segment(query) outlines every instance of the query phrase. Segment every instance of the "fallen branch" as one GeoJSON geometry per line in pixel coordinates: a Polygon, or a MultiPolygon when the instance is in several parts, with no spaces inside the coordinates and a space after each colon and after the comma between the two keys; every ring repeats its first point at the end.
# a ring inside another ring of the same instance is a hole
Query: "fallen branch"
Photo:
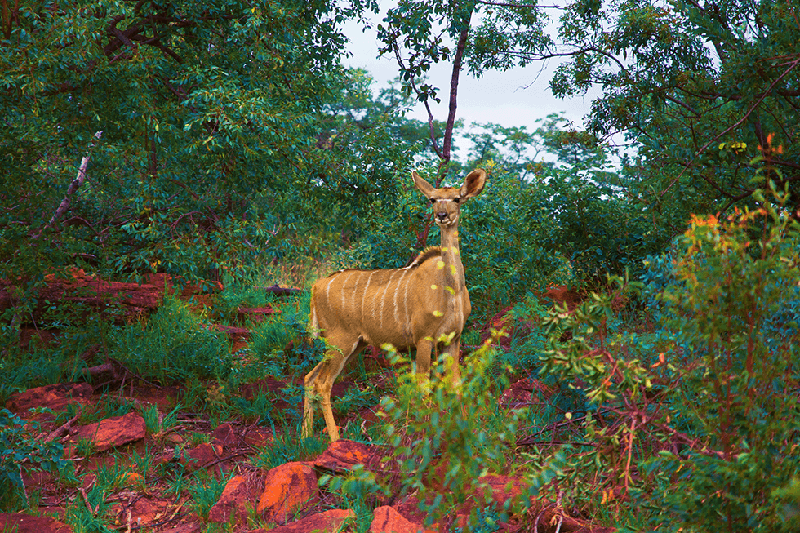
{"type": "Polygon", "coordinates": [[[46,436],[44,437],[43,442],[50,442],[65,436],[70,432],[72,427],[77,420],[83,415],[82,411],[78,411],[80,412],[68,421],[57,428],[46,436]]]}
{"type": "Polygon", "coordinates": [[[264,291],[279,295],[286,295],[300,293],[302,289],[285,287],[281,287],[276,284],[275,285],[266,287],[259,287],[264,291]]]}

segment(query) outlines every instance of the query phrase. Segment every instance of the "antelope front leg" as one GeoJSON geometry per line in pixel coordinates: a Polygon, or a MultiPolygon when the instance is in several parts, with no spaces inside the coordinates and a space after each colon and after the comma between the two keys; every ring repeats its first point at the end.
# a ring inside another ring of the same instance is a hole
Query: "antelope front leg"
{"type": "Polygon", "coordinates": [[[420,378],[430,379],[431,358],[434,344],[432,340],[422,339],[416,345],[416,374],[418,379],[418,383],[420,382],[420,378]]]}
{"type": "Polygon", "coordinates": [[[456,337],[444,348],[445,357],[445,361],[450,360],[452,365],[451,372],[451,386],[455,389],[461,383],[460,370],[460,337],[456,337]]]}

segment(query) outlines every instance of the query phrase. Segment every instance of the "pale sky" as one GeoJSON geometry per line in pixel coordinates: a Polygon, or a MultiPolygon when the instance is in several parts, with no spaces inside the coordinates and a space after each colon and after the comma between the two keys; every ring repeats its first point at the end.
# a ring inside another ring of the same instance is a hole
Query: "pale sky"
{"type": "MultiPolygon", "coordinates": [[[[556,63],[551,61],[544,72],[540,63],[507,71],[487,71],[477,79],[462,71],[458,90],[457,117],[468,123],[479,123],[492,122],[507,126],[527,126],[530,132],[536,128],[535,120],[556,112],[561,112],[578,127],[582,129],[584,116],[590,111],[591,95],[564,100],[560,100],[554,97],[548,85],[556,63]]],[[[352,56],[343,60],[346,66],[366,69],[375,80],[375,94],[397,76],[397,67],[394,57],[385,56],[377,60],[378,44],[375,29],[370,29],[363,33],[359,22],[351,21],[344,25],[344,30],[350,41],[348,49],[352,56]]],[[[430,68],[429,82],[440,89],[441,104],[432,103],[434,119],[446,121],[451,67],[450,63],[441,63],[430,68]]],[[[421,103],[411,113],[411,118],[427,121],[427,113],[421,103]]],[[[372,15],[373,26],[381,21],[382,15],[372,15]]]]}

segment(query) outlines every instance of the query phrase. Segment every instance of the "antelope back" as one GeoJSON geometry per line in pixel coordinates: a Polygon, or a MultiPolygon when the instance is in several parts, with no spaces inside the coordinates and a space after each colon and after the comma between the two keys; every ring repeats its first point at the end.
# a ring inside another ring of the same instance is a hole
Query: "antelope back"
{"type": "Polygon", "coordinates": [[[457,281],[454,277],[454,269],[443,267],[443,254],[440,248],[430,248],[421,254],[410,266],[400,269],[362,270],[351,269],[339,271],[328,277],[318,280],[312,287],[312,321],[324,337],[340,339],[347,336],[346,343],[362,340],[368,344],[378,346],[389,342],[398,348],[412,347],[423,337],[437,337],[445,323],[457,318],[461,323],[458,332],[463,326],[464,316],[454,318],[449,310],[454,307],[448,302],[456,296],[457,281]]]}

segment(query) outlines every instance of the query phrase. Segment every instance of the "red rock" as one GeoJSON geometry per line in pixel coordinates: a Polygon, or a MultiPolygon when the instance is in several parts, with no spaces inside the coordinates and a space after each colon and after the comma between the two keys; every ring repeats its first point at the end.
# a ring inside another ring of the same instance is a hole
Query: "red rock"
{"type": "Polygon", "coordinates": [[[245,444],[255,447],[261,447],[272,443],[274,439],[274,433],[272,429],[259,428],[250,428],[244,435],[244,440],[245,444]]]}
{"type": "Polygon", "coordinates": [[[238,444],[239,440],[239,436],[233,426],[228,423],[223,423],[213,430],[212,435],[216,443],[225,447],[232,447],[238,444]]]}
{"type": "Polygon", "coordinates": [[[142,416],[134,412],[124,415],[103,420],[97,423],[81,426],[74,435],[69,438],[72,443],[76,443],[82,440],[91,440],[96,451],[104,451],[114,447],[123,445],[144,438],[146,434],[145,422],[142,416]]]}
{"type": "Polygon", "coordinates": [[[389,506],[382,506],[374,510],[374,517],[370,529],[370,533],[416,533],[424,529],[420,524],[416,524],[408,520],[404,517],[396,510],[389,506]]]}
{"type": "Polygon", "coordinates": [[[144,496],[140,498],[135,498],[131,503],[118,503],[111,506],[111,512],[115,514],[115,519],[116,523],[122,525],[127,523],[129,511],[131,524],[138,525],[141,527],[146,527],[152,524],[158,523],[165,514],[169,513],[173,508],[172,501],[165,499],[151,498],[144,496]]]}
{"type": "Polygon", "coordinates": [[[252,507],[252,502],[255,501],[256,493],[254,483],[250,483],[246,477],[242,476],[235,476],[228,481],[218,501],[209,511],[209,522],[220,523],[228,523],[233,518],[235,524],[246,524],[247,522],[249,511],[252,507]]]}
{"type": "Polygon", "coordinates": [[[583,296],[576,291],[570,289],[566,286],[553,286],[549,287],[542,296],[552,301],[554,305],[558,305],[560,307],[564,307],[565,305],[570,313],[582,302],[583,296]]]}
{"type": "Polygon", "coordinates": [[[192,471],[206,466],[219,459],[223,451],[223,447],[219,444],[203,443],[184,452],[184,456],[185,464],[188,470],[192,471]]]}
{"type": "Polygon", "coordinates": [[[93,387],[87,383],[69,383],[65,384],[53,384],[35,388],[19,393],[12,394],[5,406],[14,413],[20,414],[32,408],[39,407],[45,407],[57,411],[65,409],[69,404],[87,401],[93,395],[93,387]]]}
{"type": "Polygon", "coordinates": [[[176,457],[176,453],[172,451],[159,455],[154,461],[155,465],[162,465],[174,461],[181,463],[185,468],[189,472],[205,467],[217,461],[223,452],[223,448],[220,444],[203,443],[195,447],[184,451],[176,457]]]}
{"type": "Polygon", "coordinates": [[[239,307],[237,310],[237,317],[240,323],[245,323],[249,320],[255,323],[259,323],[264,321],[267,315],[275,314],[281,311],[276,310],[270,306],[266,306],[264,307],[251,308],[243,307],[239,307]]]}
{"type": "MultiPolygon", "coordinates": [[[[355,519],[355,513],[351,510],[334,509],[325,512],[312,515],[292,523],[277,527],[269,530],[269,533],[337,533],[345,530],[346,525],[355,519]]],[[[259,529],[250,533],[265,533],[265,529],[259,529]]]]}
{"type": "Polygon", "coordinates": [[[22,513],[0,513],[0,531],[4,532],[27,533],[71,533],[71,528],[65,524],[47,516],[35,516],[22,513]]]}
{"type": "MultiPolygon", "coordinates": [[[[87,307],[102,313],[110,311],[109,316],[118,322],[134,318],[157,308],[162,301],[165,289],[163,283],[160,287],[155,285],[121,282],[110,282],[104,281],[79,269],[72,269],[69,273],[59,274],[48,274],[45,278],[47,284],[39,289],[39,304],[32,314],[33,320],[38,320],[49,305],[48,302],[71,307],[87,307]]],[[[8,280],[0,280],[0,312],[15,305],[12,296],[14,290],[13,283],[8,280]]]]}
{"type": "Polygon", "coordinates": [[[257,507],[257,514],[264,514],[264,519],[269,522],[284,523],[297,512],[316,500],[318,492],[317,478],[312,468],[305,464],[298,462],[292,462],[270,469],[264,480],[264,490],[257,507]]]}
{"type": "MultiPolygon", "coordinates": [[[[93,274],[87,274],[81,269],[73,268],[66,272],[55,274],[51,273],[45,276],[45,285],[39,288],[38,305],[30,315],[23,318],[38,321],[51,304],[68,308],[85,307],[104,314],[118,323],[134,320],[156,309],[161,303],[166,291],[176,293],[172,277],[167,274],[151,274],[144,277],[146,283],[118,282],[105,281],[93,274]]],[[[0,313],[17,305],[13,295],[19,280],[0,279],[0,313]]],[[[180,297],[185,300],[205,290],[220,292],[224,286],[218,282],[205,282],[201,284],[185,285],[182,289],[180,297]]],[[[205,294],[199,297],[206,298],[205,294]]]]}
{"type": "MultiPolygon", "coordinates": [[[[392,506],[399,514],[412,523],[423,523],[427,516],[426,514],[421,511],[419,507],[420,501],[415,495],[408,495],[396,503],[392,506]]],[[[434,523],[434,529],[436,526],[434,523]]]]}
{"type": "Polygon", "coordinates": [[[177,526],[166,529],[161,530],[160,533],[199,533],[201,530],[201,524],[197,522],[190,522],[188,523],[184,523],[177,526]]]}
{"type": "Polygon", "coordinates": [[[357,464],[364,464],[369,458],[371,454],[369,446],[364,444],[342,439],[330,444],[326,451],[319,455],[312,463],[315,467],[321,468],[335,472],[342,472],[347,471],[357,464]]]}
{"type": "Polygon", "coordinates": [[[212,324],[208,329],[221,332],[226,334],[230,340],[237,340],[242,339],[246,340],[250,338],[252,332],[248,329],[243,327],[223,325],[221,324],[212,324]]]}

